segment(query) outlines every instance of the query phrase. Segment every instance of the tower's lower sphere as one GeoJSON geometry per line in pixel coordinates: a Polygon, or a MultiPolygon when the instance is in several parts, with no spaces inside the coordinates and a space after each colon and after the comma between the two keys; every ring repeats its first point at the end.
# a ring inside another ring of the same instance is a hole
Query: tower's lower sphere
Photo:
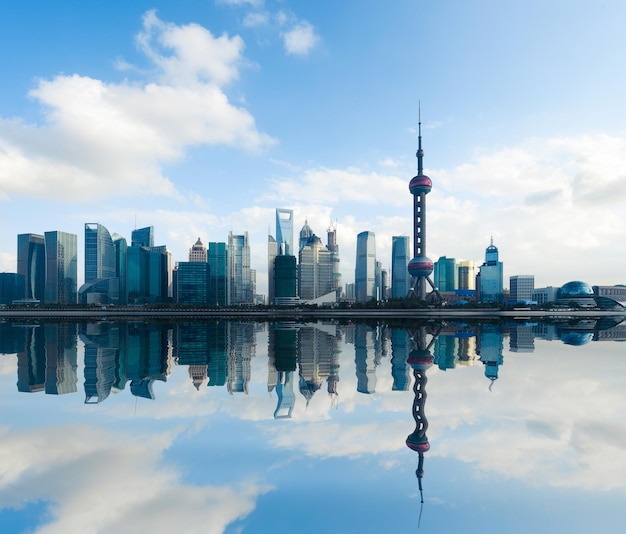
{"type": "Polygon", "coordinates": [[[409,263],[408,268],[409,274],[414,277],[418,277],[425,278],[430,276],[433,271],[434,267],[432,260],[425,256],[413,258],[409,263]]]}

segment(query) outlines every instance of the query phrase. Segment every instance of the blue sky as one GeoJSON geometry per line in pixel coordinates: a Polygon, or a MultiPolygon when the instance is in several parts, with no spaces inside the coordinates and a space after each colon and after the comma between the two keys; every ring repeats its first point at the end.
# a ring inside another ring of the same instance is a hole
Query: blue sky
{"type": "Polygon", "coordinates": [[[3,69],[0,90],[0,271],[16,271],[16,234],[59,229],[78,234],[81,278],[83,223],[95,221],[128,238],[134,227],[154,225],[157,244],[167,244],[176,261],[184,261],[194,240],[225,241],[229,232],[250,234],[259,292],[267,291],[267,232],[274,234],[274,209],[294,208],[296,232],[307,219],[314,232],[323,237],[330,222],[336,220],[344,283],[353,281],[356,234],[366,229],[376,232],[378,259],[388,268],[392,235],[412,235],[412,201],[407,186],[416,169],[418,104],[421,100],[426,172],[435,183],[427,201],[428,256],[481,260],[492,235],[500,251],[506,275],[535,274],[536,286],[559,285],[574,278],[600,284],[624,283],[626,188],[623,160],[626,149],[625,71],[626,37],[621,28],[626,9],[622,2],[532,1],[512,5],[496,1],[362,1],[319,2],[221,0],[72,2],[52,3],[26,0],[0,7],[0,58],[3,69]]]}

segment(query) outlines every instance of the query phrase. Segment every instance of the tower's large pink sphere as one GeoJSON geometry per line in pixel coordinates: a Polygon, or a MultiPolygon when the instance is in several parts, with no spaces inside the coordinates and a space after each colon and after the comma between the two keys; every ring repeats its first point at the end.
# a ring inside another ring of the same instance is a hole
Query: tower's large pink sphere
{"type": "Polygon", "coordinates": [[[431,191],[432,187],[432,181],[428,176],[424,175],[417,175],[411,179],[409,185],[409,189],[412,195],[417,195],[423,193],[427,194],[431,191]]]}
{"type": "Polygon", "coordinates": [[[414,277],[421,277],[425,278],[429,276],[433,272],[434,266],[432,260],[425,256],[423,256],[414,258],[409,262],[408,269],[410,275],[414,277]]]}

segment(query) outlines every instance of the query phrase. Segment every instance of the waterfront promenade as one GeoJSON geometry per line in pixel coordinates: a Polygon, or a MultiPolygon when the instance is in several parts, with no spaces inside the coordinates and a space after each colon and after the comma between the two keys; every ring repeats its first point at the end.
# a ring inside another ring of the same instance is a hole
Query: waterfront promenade
{"type": "Polygon", "coordinates": [[[577,318],[622,317],[626,318],[626,310],[519,310],[436,308],[399,309],[369,308],[281,308],[277,309],[259,308],[213,308],[201,309],[133,307],[105,308],[83,308],[49,309],[45,308],[0,309],[0,319],[18,318],[31,319],[64,318],[93,320],[124,319],[208,319],[289,321],[290,320],[312,320],[335,319],[341,320],[364,319],[434,319],[457,320],[498,318],[519,319],[577,318]]]}

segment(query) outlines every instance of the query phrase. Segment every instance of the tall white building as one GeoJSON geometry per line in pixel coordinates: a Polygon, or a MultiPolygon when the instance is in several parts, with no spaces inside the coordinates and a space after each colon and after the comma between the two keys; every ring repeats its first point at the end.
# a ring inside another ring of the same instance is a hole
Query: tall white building
{"type": "Polygon", "coordinates": [[[307,242],[301,249],[299,253],[298,278],[298,294],[301,300],[308,301],[313,300],[330,293],[335,290],[333,272],[333,260],[331,251],[324,247],[319,237],[312,235],[307,242]]]}
{"type": "Polygon", "coordinates": [[[534,288],[534,275],[516,275],[510,277],[510,289],[509,300],[514,302],[527,301],[531,301],[534,288]]]}

